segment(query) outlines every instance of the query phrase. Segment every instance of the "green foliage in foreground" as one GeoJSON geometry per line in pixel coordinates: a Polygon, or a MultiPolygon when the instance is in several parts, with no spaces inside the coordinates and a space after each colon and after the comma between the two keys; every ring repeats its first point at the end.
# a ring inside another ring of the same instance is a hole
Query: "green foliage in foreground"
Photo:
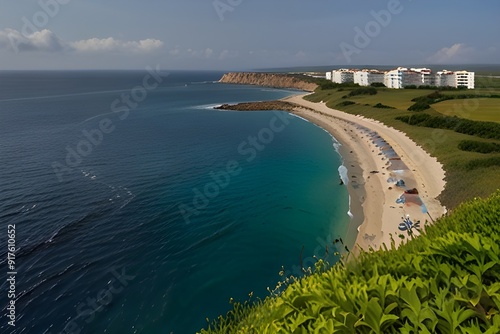
{"type": "Polygon", "coordinates": [[[451,130],[461,133],[488,139],[495,139],[500,140],[500,123],[476,121],[455,117],[443,116],[432,116],[425,113],[415,115],[395,117],[396,119],[411,125],[415,125],[424,127],[437,128],[451,130]]]}
{"type": "Polygon", "coordinates": [[[398,249],[393,248],[362,253],[359,257],[346,263],[340,262],[329,269],[325,269],[322,262],[317,263],[316,273],[304,278],[293,280],[284,291],[253,304],[235,304],[233,310],[210,325],[202,334],[264,333],[319,333],[481,333],[494,334],[500,331],[500,190],[487,199],[477,199],[461,205],[450,215],[439,220],[435,225],[427,227],[425,235],[409,241],[398,249]]]}

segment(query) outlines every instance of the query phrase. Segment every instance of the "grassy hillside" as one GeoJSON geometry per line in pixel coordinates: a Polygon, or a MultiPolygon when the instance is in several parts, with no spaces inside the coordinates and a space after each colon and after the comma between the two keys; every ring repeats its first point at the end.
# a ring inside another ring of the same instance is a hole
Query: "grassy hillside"
{"type": "MultiPolygon", "coordinates": [[[[404,132],[443,164],[447,174],[446,179],[447,183],[446,188],[440,197],[443,204],[449,208],[453,208],[463,201],[476,197],[486,197],[492,193],[500,187],[500,152],[492,152],[487,154],[459,149],[460,144],[465,141],[473,141],[500,144],[499,140],[489,139],[476,135],[469,135],[450,130],[411,125],[397,119],[402,117],[426,114],[433,116],[445,117],[436,110],[443,103],[448,103],[454,113],[465,119],[474,119],[478,115],[489,115],[490,120],[500,122],[500,113],[495,114],[488,111],[489,106],[496,103],[500,104],[500,98],[489,98],[457,99],[431,104],[429,109],[418,112],[406,110],[415,103],[413,99],[433,94],[435,90],[411,89],[398,90],[383,88],[377,88],[377,94],[348,96],[354,88],[349,87],[341,88],[318,90],[306,99],[316,102],[325,101],[329,107],[341,110],[353,114],[358,114],[379,120],[386,124],[404,132]],[[392,108],[379,108],[373,107],[379,103],[392,108]],[[489,103],[482,103],[485,99],[489,103]],[[350,101],[355,103],[345,103],[350,101]]],[[[474,96],[495,95],[500,94],[500,89],[487,87],[481,87],[475,90],[444,91],[440,93],[447,96],[454,96],[462,94],[470,94],[474,96]]]]}
{"type": "Polygon", "coordinates": [[[364,253],[358,258],[346,263],[342,261],[328,270],[321,261],[317,263],[315,273],[301,279],[287,279],[279,284],[272,296],[252,304],[234,304],[234,309],[225,316],[221,317],[200,333],[205,334],[256,333],[260,334],[271,333],[418,333],[500,333],[500,195],[499,190],[488,199],[476,199],[462,205],[449,216],[439,219],[435,225],[426,228],[424,236],[409,240],[398,249],[389,249],[364,253]]]}
{"type": "MultiPolygon", "coordinates": [[[[477,103],[478,107],[477,109],[467,113],[467,118],[469,119],[481,121],[489,121],[500,122],[500,99],[478,98],[473,105],[471,104],[473,108],[477,103]]],[[[456,108],[456,101],[452,100],[448,100],[433,105],[432,108],[438,112],[448,116],[452,116],[463,117],[463,113],[461,113],[459,108],[456,108]]]]}

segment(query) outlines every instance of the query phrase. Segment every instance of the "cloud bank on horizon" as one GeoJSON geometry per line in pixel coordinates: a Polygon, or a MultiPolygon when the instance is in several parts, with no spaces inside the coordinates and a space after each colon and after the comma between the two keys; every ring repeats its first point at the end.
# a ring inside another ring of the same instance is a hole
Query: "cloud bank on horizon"
{"type": "Polygon", "coordinates": [[[147,39],[136,41],[125,41],[117,40],[112,37],[99,39],[100,38],[93,38],[71,42],[64,41],[51,31],[47,29],[35,32],[29,35],[25,35],[18,31],[13,29],[5,29],[0,32],[0,47],[16,53],[21,52],[69,52],[73,51],[78,52],[151,52],[160,48],[165,44],[161,41],[156,39],[147,39]]]}
{"type": "Polygon", "coordinates": [[[494,37],[495,32],[500,30],[500,21],[495,18],[500,9],[500,1],[484,0],[480,7],[469,1],[457,0],[453,5],[427,0],[386,0],[374,2],[306,2],[299,0],[278,0],[271,2],[260,0],[171,1],[152,0],[146,4],[128,0],[110,0],[105,3],[95,0],[27,0],[23,2],[6,2],[0,16],[0,69],[85,69],[142,68],[153,63],[172,69],[246,69],[272,67],[312,66],[316,65],[347,66],[352,64],[393,65],[418,64],[495,64],[500,58],[500,40],[494,37]]]}

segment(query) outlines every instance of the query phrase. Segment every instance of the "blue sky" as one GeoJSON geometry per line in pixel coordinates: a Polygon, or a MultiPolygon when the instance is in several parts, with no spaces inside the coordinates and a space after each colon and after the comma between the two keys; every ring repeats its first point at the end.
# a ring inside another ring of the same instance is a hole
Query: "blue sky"
{"type": "Polygon", "coordinates": [[[141,69],[159,64],[163,69],[253,69],[258,68],[325,65],[338,66],[357,64],[386,65],[411,64],[433,64],[500,63],[500,0],[473,1],[397,0],[372,1],[334,0],[138,0],[22,0],[0,0],[0,69],[141,69]]]}

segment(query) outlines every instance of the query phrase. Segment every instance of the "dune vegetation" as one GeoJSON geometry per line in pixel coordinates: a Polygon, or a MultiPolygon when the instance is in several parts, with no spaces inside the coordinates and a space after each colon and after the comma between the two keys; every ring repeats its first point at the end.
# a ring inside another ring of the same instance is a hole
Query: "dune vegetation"
{"type": "Polygon", "coordinates": [[[225,317],[221,316],[202,330],[201,334],[260,333],[295,333],[299,334],[314,333],[487,333],[500,333],[500,215],[500,190],[487,199],[475,199],[461,205],[451,214],[438,220],[434,225],[426,227],[424,235],[414,238],[410,234],[406,238],[406,242],[397,249],[390,245],[378,251],[369,251],[347,261],[341,261],[331,267],[319,259],[313,273],[301,278],[286,277],[266,299],[242,304],[232,302],[234,307],[225,317]]]}

